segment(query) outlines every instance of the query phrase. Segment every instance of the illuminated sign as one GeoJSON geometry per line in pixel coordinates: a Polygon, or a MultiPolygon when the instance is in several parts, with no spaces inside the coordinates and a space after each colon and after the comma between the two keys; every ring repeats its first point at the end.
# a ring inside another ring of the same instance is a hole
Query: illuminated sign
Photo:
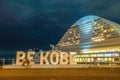
{"type": "MultiPolygon", "coordinates": [[[[53,51],[49,51],[44,54],[44,52],[42,51],[39,52],[40,56],[40,63],[41,65],[46,64],[50,64],[54,65],[61,64],[75,64],[73,61],[73,54],[77,54],[74,52],[68,52],[70,53],[66,52],[63,52],[59,51],[61,52],[53,51]]],[[[29,51],[26,53],[23,51],[17,51],[16,61],[16,65],[22,65],[24,61],[24,60],[28,59],[30,62],[30,64],[35,64],[35,62],[33,60],[33,55],[35,55],[35,51],[29,51]]]]}

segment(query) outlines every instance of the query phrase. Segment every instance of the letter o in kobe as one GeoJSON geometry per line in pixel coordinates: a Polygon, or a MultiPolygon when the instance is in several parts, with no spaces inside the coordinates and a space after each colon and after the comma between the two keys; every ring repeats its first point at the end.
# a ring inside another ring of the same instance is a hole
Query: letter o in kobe
{"type": "Polygon", "coordinates": [[[53,50],[50,54],[50,63],[55,65],[58,64],[59,60],[58,53],[54,51],[53,50]],[[54,59],[55,57],[55,61],[54,59]]]}

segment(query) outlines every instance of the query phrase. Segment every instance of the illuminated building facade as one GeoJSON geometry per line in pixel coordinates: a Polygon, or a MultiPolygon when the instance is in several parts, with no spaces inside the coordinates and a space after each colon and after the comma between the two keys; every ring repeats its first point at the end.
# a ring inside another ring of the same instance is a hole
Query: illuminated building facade
{"type": "Polygon", "coordinates": [[[74,51],[79,53],[76,55],[74,55],[74,61],[79,63],[90,62],[100,62],[111,63],[120,62],[120,25],[111,21],[105,19],[97,16],[91,15],[89,16],[87,16],[80,19],[75,23],[74,23],[69,30],[65,33],[56,46],[57,46],[57,49],[61,51],[68,51],[66,52],[74,51]]]}

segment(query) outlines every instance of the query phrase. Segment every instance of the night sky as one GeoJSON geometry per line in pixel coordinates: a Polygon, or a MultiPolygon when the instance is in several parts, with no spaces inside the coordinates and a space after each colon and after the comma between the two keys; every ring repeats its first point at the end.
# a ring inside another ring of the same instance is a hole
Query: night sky
{"type": "Polygon", "coordinates": [[[85,16],[90,15],[95,15],[111,20],[115,22],[120,23],[120,0],[0,0],[0,58],[4,58],[2,57],[8,58],[10,57],[11,58],[15,56],[17,50],[25,50],[37,48],[45,50],[49,50],[50,49],[49,45],[52,44],[57,44],[57,43],[65,32],[69,29],[71,25],[79,19],[85,16]]]}

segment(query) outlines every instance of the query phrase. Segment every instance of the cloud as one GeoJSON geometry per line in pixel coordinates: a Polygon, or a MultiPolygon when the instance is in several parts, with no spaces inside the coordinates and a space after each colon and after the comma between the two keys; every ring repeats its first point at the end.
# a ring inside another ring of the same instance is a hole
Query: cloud
{"type": "Polygon", "coordinates": [[[93,0],[95,1],[91,0],[87,0],[81,4],[82,6],[82,8],[81,8],[83,12],[83,13],[88,14],[95,14],[95,15],[103,17],[109,19],[113,20],[120,19],[120,15],[119,17],[120,12],[119,8],[120,4],[120,1],[118,0],[93,0]]]}
{"type": "Polygon", "coordinates": [[[0,0],[0,36],[2,36],[0,43],[0,48],[3,49],[9,50],[16,51],[16,49],[25,49],[32,48],[36,47],[44,49],[50,49],[49,46],[49,44],[56,44],[62,36],[72,24],[78,20],[78,19],[83,17],[87,15],[95,15],[99,16],[115,21],[120,22],[120,15],[119,17],[120,12],[119,8],[120,4],[120,1],[118,0],[0,0]]]}
{"type": "Polygon", "coordinates": [[[114,5],[105,10],[106,11],[102,13],[109,18],[111,18],[115,20],[116,19],[120,20],[120,12],[119,8],[120,6],[120,2],[119,2],[114,5]]]}

